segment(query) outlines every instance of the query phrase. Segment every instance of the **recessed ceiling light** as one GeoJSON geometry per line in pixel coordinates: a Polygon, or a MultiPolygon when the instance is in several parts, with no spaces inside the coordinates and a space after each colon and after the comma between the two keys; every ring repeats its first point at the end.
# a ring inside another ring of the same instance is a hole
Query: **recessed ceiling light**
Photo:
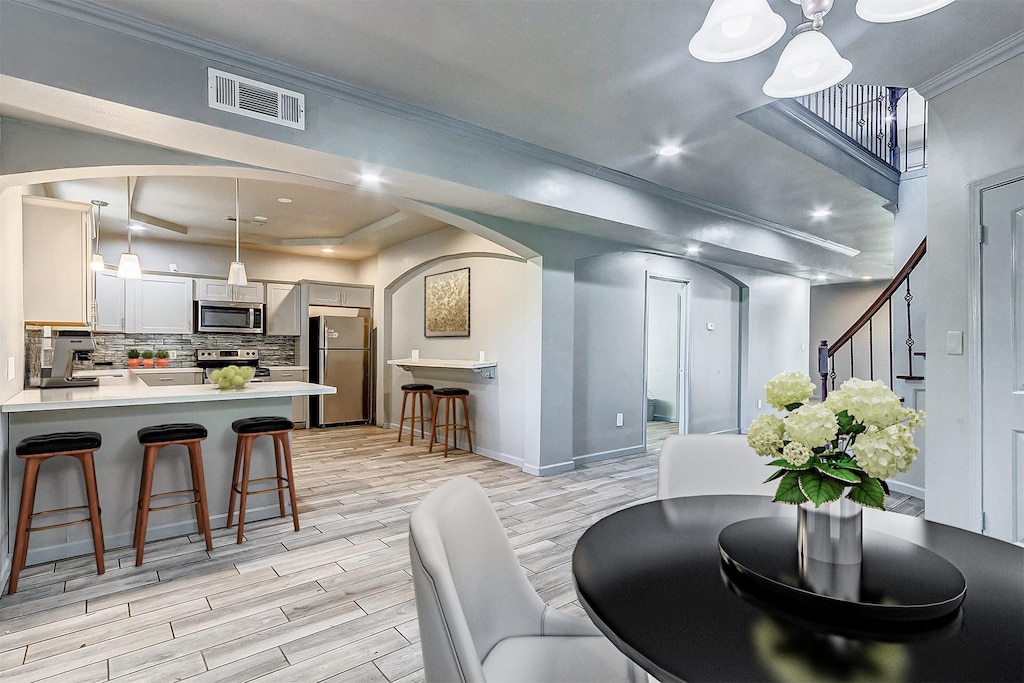
{"type": "Polygon", "coordinates": [[[815,280],[819,281],[823,281],[828,279],[828,276],[823,274],[819,274],[815,276],[815,280]]]}
{"type": "Polygon", "coordinates": [[[323,253],[334,253],[333,249],[329,247],[325,247],[321,249],[322,254],[323,253]]]}
{"type": "Polygon", "coordinates": [[[130,224],[128,229],[135,231],[144,231],[147,229],[143,226],[138,224],[130,224]]]}
{"type": "Polygon", "coordinates": [[[292,199],[285,197],[280,197],[276,200],[281,203],[286,204],[292,203],[292,199]]]}
{"type": "Polygon", "coordinates": [[[693,247],[688,247],[686,251],[689,254],[696,254],[700,252],[700,248],[695,246],[691,246],[693,247]]]}
{"type": "Polygon", "coordinates": [[[666,145],[659,148],[656,153],[660,156],[675,156],[681,154],[683,150],[680,146],[676,145],[666,145]]]}
{"type": "Polygon", "coordinates": [[[255,217],[254,215],[254,220],[259,221],[269,221],[268,217],[260,215],[256,215],[255,217]]]}
{"type": "Polygon", "coordinates": [[[380,175],[375,173],[370,172],[366,172],[361,174],[361,180],[364,182],[373,184],[374,183],[380,183],[381,179],[380,175]]]}
{"type": "Polygon", "coordinates": [[[811,216],[816,218],[820,218],[829,216],[832,214],[831,210],[825,209],[820,209],[811,212],[811,216]]]}
{"type": "Polygon", "coordinates": [[[873,280],[873,277],[869,275],[865,275],[861,277],[862,280],[869,281],[873,280]]]}

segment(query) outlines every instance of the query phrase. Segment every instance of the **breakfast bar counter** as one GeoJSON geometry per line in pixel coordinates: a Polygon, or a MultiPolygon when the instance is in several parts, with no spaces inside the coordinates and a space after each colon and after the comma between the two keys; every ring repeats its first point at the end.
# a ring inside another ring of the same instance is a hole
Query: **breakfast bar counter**
{"type": "MultiPolygon", "coordinates": [[[[143,450],[136,437],[139,428],[168,423],[200,423],[209,431],[202,447],[211,525],[215,530],[226,523],[236,436],[230,426],[235,419],[266,415],[291,416],[292,397],[336,393],[334,387],[304,382],[251,383],[240,389],[221,390],[215,385],[149,386],[130,371],[101,375],[99,386],[26,390],[0,405],[9,470],[7,498],[10,526],[8,537],[13,544],[24,469],[23,461],[14,454],[16,444],[27,437],[57,432],[99,431],[103,442],[95,457],[104,539],[108,550],[132,544],[143,450]]],[[[73,458],[54,458],[42,468],[36,503],[37,510],[69,507],[84,504],[81,469],[73,458]]],[[[87,524],[32,533],[27,565],[93,553],[87,524]]],[[[182,507],[151,515],[148,538],[152,540],[197,532],[192,507],[182,507]]],[[[158,458],[154,479],[154,492],[191,488],[187,456],[158,458]]],[[[257,440],[254,450],[252,478],[270,475],[273,469],[273,450],[270,438],[257,440]]],[[[276,495],[250,498],[247,522],[278,515],[276,495]]]]}

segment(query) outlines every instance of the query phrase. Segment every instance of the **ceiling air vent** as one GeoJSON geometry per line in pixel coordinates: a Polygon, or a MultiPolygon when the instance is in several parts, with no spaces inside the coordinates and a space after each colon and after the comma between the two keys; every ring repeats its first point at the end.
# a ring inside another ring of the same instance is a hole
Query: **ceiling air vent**
{"type": "Polygon", "coordinates": [[[304,95],[288,90],[210,68],[208,68],[209,107],[298,129],[305,130],[305,116],[304,95]]]}

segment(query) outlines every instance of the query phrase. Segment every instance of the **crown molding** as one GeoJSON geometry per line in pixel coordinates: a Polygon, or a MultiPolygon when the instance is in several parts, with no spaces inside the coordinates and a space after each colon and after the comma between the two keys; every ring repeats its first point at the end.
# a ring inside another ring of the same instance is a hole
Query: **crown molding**
{"type": "Polygon", "coordinates": [[[16,3],[74,19],[165,47],[257,74],[265,79],[277,80],[292,87],[310,88],[323,94],[456,135],[473,139],[495,147],[697,209],[728,219],[756,227],[848,256],[858,255],[860,250],[701,199],[692,195],[469,123],[362,89],[337,79],[303,70],[192,35],[158,23],[144,20],[88,0],[8,0],[16,3]]]}
{"type": "Polygon", "coordinates": [[[957,65],[919,84],[915,89],[922,97],[928,100],[943,93],[992,68],[1005,61],[1024,53],[1024,30],[1017,32],[957,65]]]}

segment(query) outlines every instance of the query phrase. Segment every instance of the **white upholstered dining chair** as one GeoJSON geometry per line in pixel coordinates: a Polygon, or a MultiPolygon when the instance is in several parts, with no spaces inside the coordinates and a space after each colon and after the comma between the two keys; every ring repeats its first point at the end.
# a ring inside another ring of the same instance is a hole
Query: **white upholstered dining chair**
{"type": "Polygon", "coordinates": [[[667,437],[662,446],[659,463],[657,495],[659,499],[684,496],[737,494],[773,496],[778,482],[763,483],[765,479],[775,471],[765,466],[769,460],[758,456],[747,442],[745,435],[729,434],[675,434],[667,437]]]}
{"type": "Polygon", "coordinates": [[[482,487],[469,477],[457,477],[427,494],[410,515],[409,543],[425,676],[427,683],[454,682],[477,683],[583,681],[598,683],[606,681],[647,682],[647,674],[618,651],[589,620],[561,612],[547,605],[531,586],[482,487]]]}

